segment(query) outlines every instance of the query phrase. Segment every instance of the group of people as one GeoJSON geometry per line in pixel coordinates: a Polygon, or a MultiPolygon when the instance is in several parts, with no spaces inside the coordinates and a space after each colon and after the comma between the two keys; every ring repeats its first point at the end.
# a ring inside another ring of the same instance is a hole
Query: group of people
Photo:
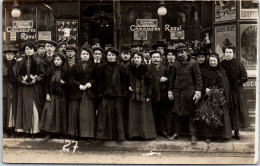
{"type": "Polygon", "coordinates": [[[181,134],[188,132],[191,136],[191,143],[196,144],[198,136],[204,137],[208,143],[213,138],[223,139],[231,138],[233,129],[235,138],[239,139],[239,129],[249,127],[249,118],[243,91],[243,85],[247,80],[247,74],[245,68],[238,60],[234,59],[236,48],[231,45],[222,49],[226,58],[220,63],[219,54],[206,52],[202,49],[192,55],[187,45],[180,43],[169,49],[163,41],[158,41],[152,46],[148,44],[143,45],[134,43],[130,46],[122,44],[120,51],[110,45],[104,49],[100,46],[100,42],[96,40],[90,45],[86,43],[80,49],[76,46],[49,40],[49,41],[26,42],[21,49],[25,54],[21,57],[16,56],[17,50],[11,46],[3,48],[3,118],[4,136],[33,137],[45,137],[45,139],[58,138],[70,138],[90,140],[154,140],[158,135],[168,138],[169,140],[178,139],[181,134]],[[212,89],[220,88],[224,89],[225,105],[220,107],[225,111],[222,118],[223,125],[218,128],[214,128],[194,119],[195,111],[199,106],[203,96],[208,94],[212,89]]]}

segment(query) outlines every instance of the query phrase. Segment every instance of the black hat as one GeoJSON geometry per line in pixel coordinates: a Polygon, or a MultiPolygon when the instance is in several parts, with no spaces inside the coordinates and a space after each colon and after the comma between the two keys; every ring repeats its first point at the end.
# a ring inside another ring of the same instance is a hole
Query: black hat
{"type": "Polygon", "coordinates": [[[195,49],[192,54],[192,56],[196,56],[203,55],[205,56],[208,55],[208,51],[207,53],[204,49],[195,49]]]}
{"type": "Polygon", "coordinates": [[[100,40],[97,38],[93,38],[92,41],[92,45],[97,44],[95,43],[100,43],[100,40]]]}
{"type": "Polygon", "coordinates": [[[176,45],[175,48],[177,52],[183,50],[188,50],[188,46],[187,48],[186,44],[182,43],[180,43],[176,45]]]}
{"type": "Polygon", "coordinates": [[[119,50],[117,48],[114,47],[110,48],[107,50],[107,54],[109,51],[113,53],[117,56],[119,56],[119,50]]]}
{"type": "Polygon", "coordinates": [[[172,53],[175,55],[176,55],[176,49],[172,49],[166,48],[164,51],[164,53],[167,57],[167,54],[171,52],[172,53]]]}
{"type": "Polygon", "coordinates": [[[152,46],[149,44],[144,44],[143,49],[144,51],[148,51],[152,50],[152,46]]]}
{"type": "Polygon", "coordinates": [[[57,49],[62,45],[66,45],[67,47],[67,43],[65,42],[60,42],[59,44],[58,42],[57,49]]]}
{"type": "Polygon", "coordinates": [[[210,52],[209,57],[214,57],[218,59],[219,59],[219,54],[218,54],[214,52],[215,53],[211,53],[210,52]]]}
{"type": "Polygon", "coordinates": [[[131,47],[128,45],[125,45],[121,46],[121,51],[124,52],[130,52],[131,51],[131,47]]]}
{"type": "Polygon", "coordinates": [[[131,47],[141,47],[142,46],[141,42],[137,41],[133,41],[131,44],[131,47]]]}
{"type": "Polygon", "coordinates": [[[54,46],[55,48],[57,45],[57,43],[55,41],[51,40],[46,40],[45,43],[48,43],[54,46]]]}
{"type": "Polygon", "coordinates": [[[107,44],[103,47],[113,47],[112,44],[107,44]]]}
{"type": "Polygon", "coordinates": [[[76,53],[78,51],[77,48],[78,47],[72,46],[68,46],[67,45],[66,50],[74,50],[76,53]]]}
{"type": "Polygon", "coordinates": [[[24,51],[25,51],[26,46],[30,48],[31,48],[35,49],[33,50],[36,51],[36,47],[34,43],[35,42],[27,41],[29,42],[22,43],[21,50],[24,51]]]}
{"type": "Polygon", "coordinates": [[[162,41],[157,41],[154,45],[153,43],[153,47],[152,45],[153,49],[155,49],[155,50],[159,47],[167,47],[167,45],[164,41],[160,40],[162,41]]]}
{"type": "Polygon", "coordinates": [[[45,47],[46,44],[44,40],[39,40],[36,42],[37,48],[44,47],[45,47]]]}
{"type": "Polygon", "coordinates": [[[18,51],[16,47],[12,46],[4,46],[3,49],[3,53],[6,53],[11,52],[15,54],[16,52],[17,54],[17,50],[18,51]]]}

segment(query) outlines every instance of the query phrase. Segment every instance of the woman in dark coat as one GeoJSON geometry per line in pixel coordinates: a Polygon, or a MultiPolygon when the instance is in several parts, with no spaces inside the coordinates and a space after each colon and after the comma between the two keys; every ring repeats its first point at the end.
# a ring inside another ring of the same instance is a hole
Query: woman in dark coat
{"type": "Polygon", "coordinates": [[[65,94],[65,90],[66,86],[65,85],[69,84],[69,78],[67,68],[65,64],[65,58],[63,54],[58,52],[56,52],[53,56],[53,64],[52,64],[49,75],[47,75],[46,79],[45,90],[46,96],[46,100],[41,119],[40,126],[41,130],[43,130],[49,132],[49,133],[46,137],[46,139],[48,139],[56,133],[57,134],[66,134],[67,132],[66,105],[65,94]]]}
{"type": "Polygon", "coordinates": [[[144,64],[142,54],[137,52],[138,53],[134,53],[133,58],[133,64],[131,64],[129,68],[129,72],[130,84],[129,89],[131,92],[129,107],[128,122],[128,134],[129,138],[138,137],[140,137],[144,139],[151,139],[156,137],[156,132],[153,114],[150,100],[152,92],[153,85],[153,81],[151,73],[148,73],[148,69],[147,65],[144,64]]]}
{"type": "Polygon", "coordinates": [[[70,78],[71,86],[70,95],[69,118],[69,126],[68,133],[73,136],[78,137],[86,137],[91,139],[95,137],[95,112],[93,106],[93,101],[94,95],[92,91],[92,86],[94,83],[93,74],[93,70],[91,61],[93,54],[91,49],[83,47],[80,52],[80,56],[81,60],[74,67],[71,72],[70,78]]]}
{"type": "Polygon", "coordinates": [[[233,107],[230,111],[230,115],[232,128],[234,130],[234,134],[236,139],[240,139],[239,134],[239,129],[242,128],[246,128],[250,126],[249,115],[249,114],[245,98],[244,93],[243,83],[247,82],[248,78],[247,77],[247,73],[243,64],[236,59],[233,58],[235,53],[235,47],[231,45],[223,49],[225,56],[225,60],[222,61],[221,66],[226,70],[230,85],[232,93],[233,103],[233,107]]]}
{"type": "Polygon", "coordinates": [[[97,139],[104,140],[121,140],[121,141],[125,140],[124,128],[123,119],[123,115],[124,109],[123,111],[122,96],[122,87],[121,83],[124,81],[122,79],[123,71],[120,65],[116,61],[116,57],[119,56],[119,51],[115,48],[110,48],[107,52],[107,63],[103,65],[100,69],[98,73],[99,80],[101,84],[102,99],[101,104],[99,108],[98,117],[96,136],[97,139]]]}
{"type": "Polygon", "coordinates": [[[214,128],[210,126],[205,123],[201,123],[199,129],[199,135],[203,137],[206,137],[206,142],[208,143],[210,142],[210,138],[218,138],[222,139],[229,138],[232,136],[232,132],[229,114],[229,110],[232,106],[232,96],[230,87],[228,79],[225,71],[221,66],[220,68],[219,59],[219,55],[215,53],[211,53],[209,56],[209,66],[203,70],[202,69],[203,88],[203,92],[204,94],[208,94],[212,88],[217,89],[224,89],[224,94],[225,100],[226,102],[224,106],[221,106],[221,108],[224,112],[224,114],[222,120],[223,126],[217,127],[219,128],[214,128]]]}
{"type": "MultiPolygon", "coordinates": [[[[24,49],[26,56],[18,63],[17,80],[19,82],[18,95],[17,111],[16,120],[16,125],[15,127],[17,132],[24,132],[32,134],[36,134],[40,131],[39,124],[44,102],[40,83],[42,80],[45,74],[44,70],[42,66],[33,56],[35,49],[34,44],[30,42],[25,44],[24,49]]],[[[34,135],[31,136],[34,137],[34,135]]]]}
{"type": "Polygon", "coordinates": [[[4,53],[3,62],[3,67],[2,65],[3,71],[3,118],[4,136],[13,136],[14,133],[15,121],[17,107],[17,87],[15,75],[16,68],[16,64],[15,55],[17,51],[16,49],[10,47],[8,48],[4,48],[3,53],[4,53]]]}

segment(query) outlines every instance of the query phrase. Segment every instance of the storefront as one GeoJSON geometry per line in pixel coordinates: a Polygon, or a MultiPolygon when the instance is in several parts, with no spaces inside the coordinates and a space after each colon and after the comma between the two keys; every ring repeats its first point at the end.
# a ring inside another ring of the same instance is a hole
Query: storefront
{"type": "Polygon", "coordinates": [[[160,0],[154,1],[131,1],[93,0],[89,1],[85,0],[71,0],[66,2],[62,2],[53,0],[43,1],[19,0],[19,6],[20,14],[16,12],[11,13],[18,4],[12,0],[6,0],[3,4],[3,45],[18,45],[26,41],[45,40],[51,39],[60,42],[66,42],[71,41],[76,43],[80,46],[87,42],[91,43],[93,38],[100,38],[102,47],[106,44],[112,44],[119,48],[123,44],[129,44],[136,40],[146,43],[152,44],[159,40],[164,40],[170,44],[182,41],[194,48],[199,47],[200,42],[206,39],[212,43],[212,50],[223,56],[222,48],[226,41],[235,45],[238,49],[236,56],[245,66],[248,72],[249,80],[245,85],[249,111],[252,119],[252,123],[254,123],[256,100],[256,86],[257,34],[258,2],[255,3],[247,1],[242,2],[236,1],[218,1],[214,2],[210,1],[164,1],[160,0]]]}

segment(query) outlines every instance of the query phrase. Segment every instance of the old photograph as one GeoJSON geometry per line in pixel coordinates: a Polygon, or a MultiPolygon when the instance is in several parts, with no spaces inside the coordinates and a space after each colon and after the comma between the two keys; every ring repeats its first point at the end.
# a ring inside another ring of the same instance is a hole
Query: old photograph
{"type": "Polygon", "coordinates": [[[2,118],[3,132],[2,143],[3,163],[60,164],[254,164],[258,163],[258,86],[258,32],[259,4],[258,0],[215,1],[210,0],[45,0],[2,0],[2,118]]]}

